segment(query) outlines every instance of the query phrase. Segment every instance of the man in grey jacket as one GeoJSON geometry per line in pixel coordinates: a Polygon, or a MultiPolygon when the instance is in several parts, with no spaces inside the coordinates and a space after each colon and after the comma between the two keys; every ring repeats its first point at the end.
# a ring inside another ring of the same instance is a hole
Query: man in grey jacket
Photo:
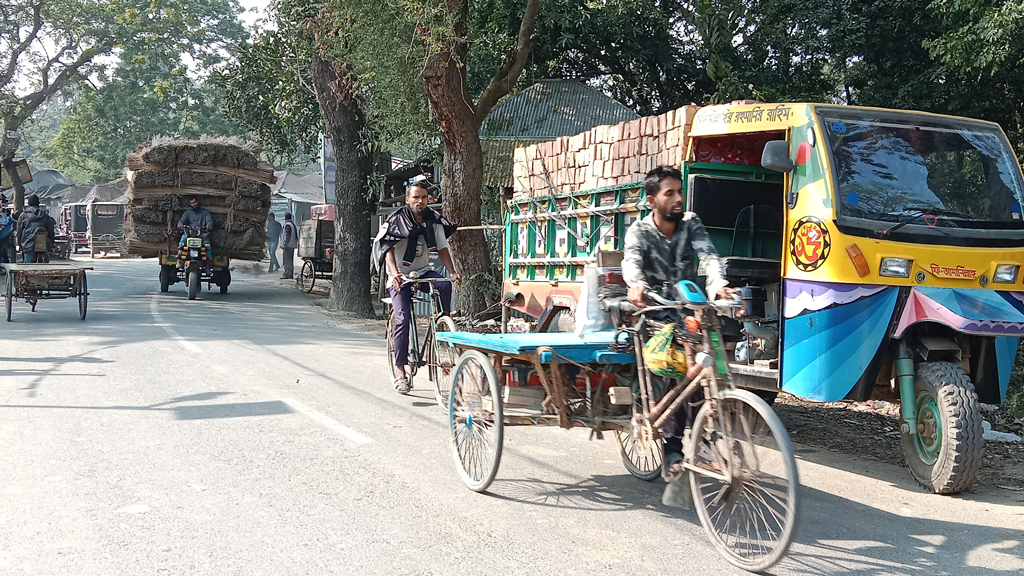
{"type": "MultiPolygon", "coordinates": [[[[681,280],[697,281],[697,258],[698,254],[705,270],[707,292],[710,297],[731,298],[735,291],[727,286],[717,251],[699,217],[694,212],[685,212],[681,173],[678,169],[666,166],[659,166],[648,173],[644,181],[644,189],[652,209],[649,215],[633,223],[626,234],[622,267],[630,302],[641,308],[647,305],[644,294],[647,289],[673,301],[678,298],[671,289],[681,280]]],[[[664,472],[668,482],[663,499],[664,504],[691,508],[689,483],[674,481],[686,476],[679,467],[683,459],[682,446],[684,432],[692,423],[692,415],[682,408],[659,430],[664,440],[664,472]]]]}

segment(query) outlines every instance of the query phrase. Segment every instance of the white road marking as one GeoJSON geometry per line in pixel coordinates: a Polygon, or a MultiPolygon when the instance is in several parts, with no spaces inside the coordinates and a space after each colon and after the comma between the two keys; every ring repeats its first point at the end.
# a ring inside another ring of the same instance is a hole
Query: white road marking
{"type": "Polygon", "coordinates": [[[151,314],[156,321],[158,325],[162,327],[177,343],[187,350],[198,353],[202,352],[201,348],[183,337],[179,334],[168,324],[164,321],[158,309],[158,296],[154,294],[151,299],[150,308],[151,314]]]}
{"type": "Polygon", "coordinates": [[[373,440],[357,431],[341,424],[328,416],[313,409],[294,399],[284,397],[281,401],[298,411],[304,414],[314,421],[336,432],[342,436],[358,444],[367,444],[373,442],[373,440]]]}

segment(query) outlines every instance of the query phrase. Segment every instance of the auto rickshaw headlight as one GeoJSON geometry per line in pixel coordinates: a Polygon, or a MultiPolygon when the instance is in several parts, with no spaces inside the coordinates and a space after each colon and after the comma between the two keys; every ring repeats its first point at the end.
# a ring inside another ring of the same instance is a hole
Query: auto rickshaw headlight
{"type": "Polygon", "coordinates": [[[911,260],[900,258],[882,258],[879,270],[879,276],[888,277],[909,278],[910,274],[910,266],[911,260]]]}
{"type": "Polygon", "coordinates": [[[1016,282],[1018,277],[1020,267],[1017,265],[1003,264],[996,266],[995,272],[992,277],[992,281],[995,283],[1000,283],[1011,284],[1016,282]]]}

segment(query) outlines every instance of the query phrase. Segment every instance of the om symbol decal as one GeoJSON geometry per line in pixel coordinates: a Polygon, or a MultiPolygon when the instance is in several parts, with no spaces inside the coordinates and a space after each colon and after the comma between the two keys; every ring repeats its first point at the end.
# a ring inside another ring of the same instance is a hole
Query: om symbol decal
{"type": "Polygon", "coordinates": [[[794,226],[790,240],[790,252],[795,265],[801,271],[813,271],[822,265],[829,255],[831,246],[830,235],[824,223],[817,218],[808,216],[798,220],[794,226]]]}

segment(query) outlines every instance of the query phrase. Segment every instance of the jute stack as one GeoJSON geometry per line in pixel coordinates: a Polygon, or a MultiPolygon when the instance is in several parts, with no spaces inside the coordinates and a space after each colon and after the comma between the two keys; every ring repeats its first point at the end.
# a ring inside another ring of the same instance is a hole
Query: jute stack
{"type": "Polygon", "coordinates": [[[698,106],[686,106],[657,116],[645,117],[613,125],[603,125],[579,134],[519,148],[514,151],[514,190],[516,196],[544,195],[616,186],[641,181],[646,172],[659,165],[680,166],[685,152],[685,141],[698,106]]]}
{"type": "Polygon", "coordinates": [[[276,182],[271,165],[258,161],[254,148],[231,140],[172,141],[155,139],[153,143],[144,143],[138,150],[127,155],[127,177],[129,185],[126,195],[130,202],[125,227],[129,252],[143,257],[155,257],[176,246],[181,234],[175,226],[188,206],[188,198],[194,195],[213,214],[214,230],[210,236],[215,254],[243,260],[260,260],[264,258],[266,238],[265,226],[271,200],[270,184],[276,182]]]}

